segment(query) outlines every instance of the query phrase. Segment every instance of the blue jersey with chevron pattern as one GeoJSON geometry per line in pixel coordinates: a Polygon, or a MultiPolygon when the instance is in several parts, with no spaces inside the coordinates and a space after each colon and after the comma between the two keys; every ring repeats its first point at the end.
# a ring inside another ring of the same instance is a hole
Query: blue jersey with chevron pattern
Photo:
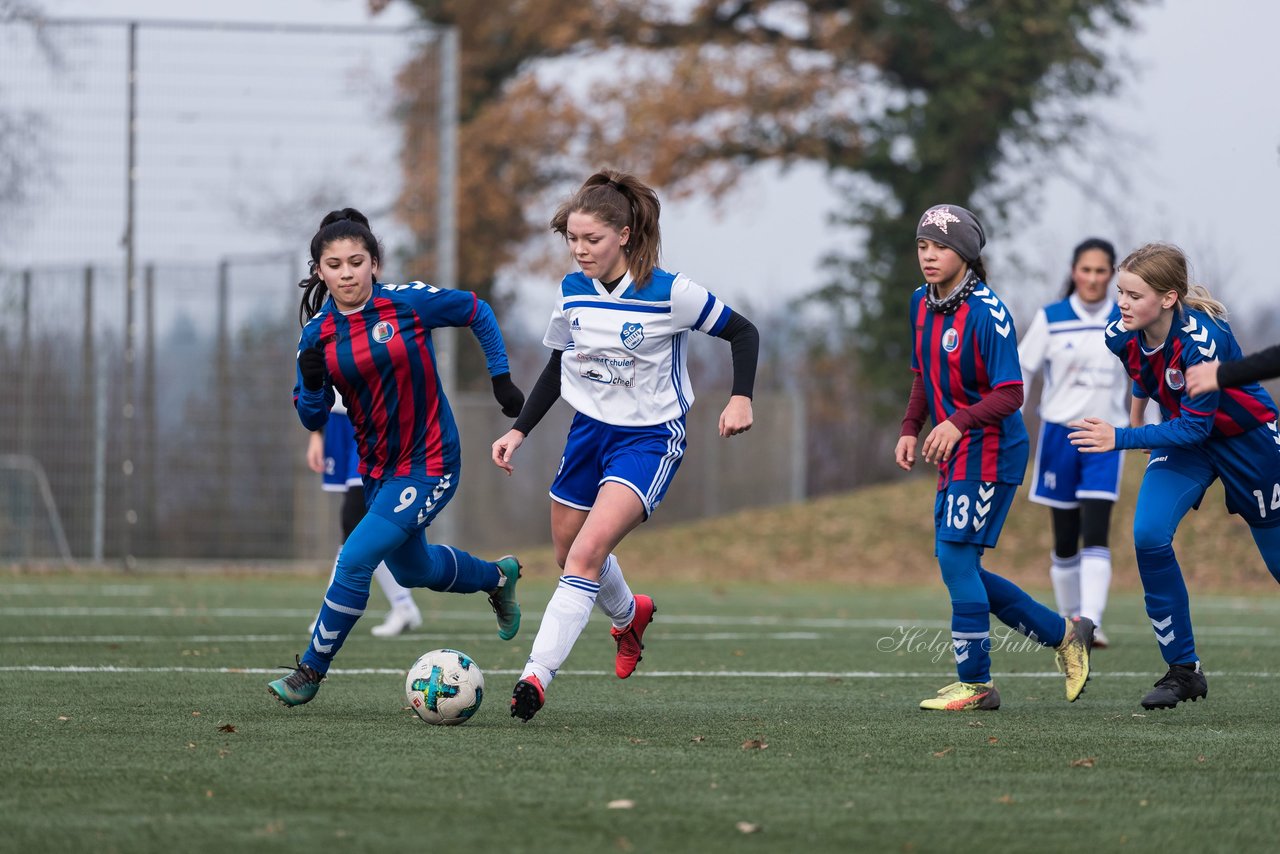
{"type": "Polygon", "coordinates": [[[1215,319],[1199,309],[1182,307],[1176,313],[1168,336],[1158,348],[1145,347],[1142,331],[1127,330],[1120,320],[1106,326],[1105,337],[1108,348],[1120,358],[1132,380],[1135,394],[1156,400],[1166,423],[1135,428],[1119,428],[1115,433],[1118,448],[1143,448],[1197,444],[1205,439],[1240,435],[1276,419],[1275,403],[1259,383],[1188,397],[1185,392],[1184,370],[1192,365],[1215,360],[1228,361],[1241,358],[1242,352],[1227,322],[1215,319]]]}

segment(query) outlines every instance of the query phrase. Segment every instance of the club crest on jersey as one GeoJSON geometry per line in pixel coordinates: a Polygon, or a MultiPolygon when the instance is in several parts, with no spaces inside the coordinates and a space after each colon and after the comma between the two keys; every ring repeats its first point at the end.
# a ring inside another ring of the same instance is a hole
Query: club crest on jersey
{"type": "Polygon", "coordinates": [[[395,334],[395,328],[390,322],[384,321],[380,321],[374,325],[372,332],[373,340],[379,343],[384,344],[391,340],[395,334]]]}
{"type": "Polygon", "coordinates": [[[621,330],[620,337],[624,345],[627,349],[634,350],[641,344],[644,339],[644,330],[642,325],[637,323],[624,323],[621,330]]]}
{"type": "Polygon", "coordinates": [[[1174,368],[1168,368],[1165,372],[1164,377],[1166,386],[1175,391],[1182,390],[1185,386],[1185,377],[1181,370],[1174,368]]]}
{"type": "Polygon", "coordinates": [[[955,328],[948,328],[943,334],[941,341],[942,348],[949,353],[955,351],[959,344],[959,334],[955,328]]]}

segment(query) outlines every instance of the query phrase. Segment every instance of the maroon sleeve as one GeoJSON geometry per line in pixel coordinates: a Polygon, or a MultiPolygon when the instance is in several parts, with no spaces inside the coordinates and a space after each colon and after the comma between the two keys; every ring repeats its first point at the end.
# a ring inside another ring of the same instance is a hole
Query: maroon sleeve
{"type": "Polygon", "coordinates": [[[1024,392],[1022,383],[1009,383],[993,390],[974,405],[960,409],[953,413],[948,420],[963,433],[974,428],[994,425],[1019,409],[1023,402],[1024,392]]]}
{"type": "Polygon", "coordinates": [[[906,412],[902,421],[900,436],[907,436],[918,437],[927,416],[928,406],[921,374],[915,373],[906,412]]]}

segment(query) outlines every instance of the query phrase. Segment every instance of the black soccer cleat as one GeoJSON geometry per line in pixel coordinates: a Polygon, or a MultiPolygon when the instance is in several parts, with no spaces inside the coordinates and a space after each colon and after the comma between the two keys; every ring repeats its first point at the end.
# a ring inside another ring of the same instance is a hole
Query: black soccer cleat
{"type": "Polygon", "coordinates": [[[531,674],[518,681],[513,691],[510,709],[511,715],[527,723],[545,705],[545,691],[540,681],[536,675],[531,674]]]}
{"type": "Polygon", "coordinates": [[[1193,702],[1200,698],[1207,698],[1207,679],[1198,661],[1192,665],[1172,664],[1167,673],[1155,683],[1154,687],[1141,701],[1142,707],[1149,710],[1172,708],[1181,702],[1189,700],[1193,702]]]}

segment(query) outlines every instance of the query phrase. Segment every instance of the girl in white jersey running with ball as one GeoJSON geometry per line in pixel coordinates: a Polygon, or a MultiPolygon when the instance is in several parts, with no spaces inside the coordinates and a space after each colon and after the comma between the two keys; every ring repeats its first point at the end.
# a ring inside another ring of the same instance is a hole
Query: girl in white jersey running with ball
{"type": "Polygon", "coordinates": [[[546,690],[587,622],[594,604],[610,617],[617,650],[615,675],[627,679],[640,661],[643,635],[656,609],[650,596],[632,594],[613,551],[626,534],[648,518],[664,497],[685,452],[685,417],[694,398],[686,366],[687,333],[695,330],[725,339],[731,343],[734,376],[731,396],[719,419],[719,435],[730,438],[751,428],[753,419],[751,400],[760,339],[754,326],[688,277],[658,269],[660,203],[654,191],[630,174],[606,170],[594,174],[555,214],[550,227],[565,239],[579,269],[561,281],[544,342],[552,354],[513,428],[492,445],[492,460],[510,475],[516,449],[560,396],[576,410],[557,475],[550,489],[552,536],[557,562],[564,572],[544,614],[527,663],[513,691],[510,714],[527,722],[544,706],[546,690]]]}

